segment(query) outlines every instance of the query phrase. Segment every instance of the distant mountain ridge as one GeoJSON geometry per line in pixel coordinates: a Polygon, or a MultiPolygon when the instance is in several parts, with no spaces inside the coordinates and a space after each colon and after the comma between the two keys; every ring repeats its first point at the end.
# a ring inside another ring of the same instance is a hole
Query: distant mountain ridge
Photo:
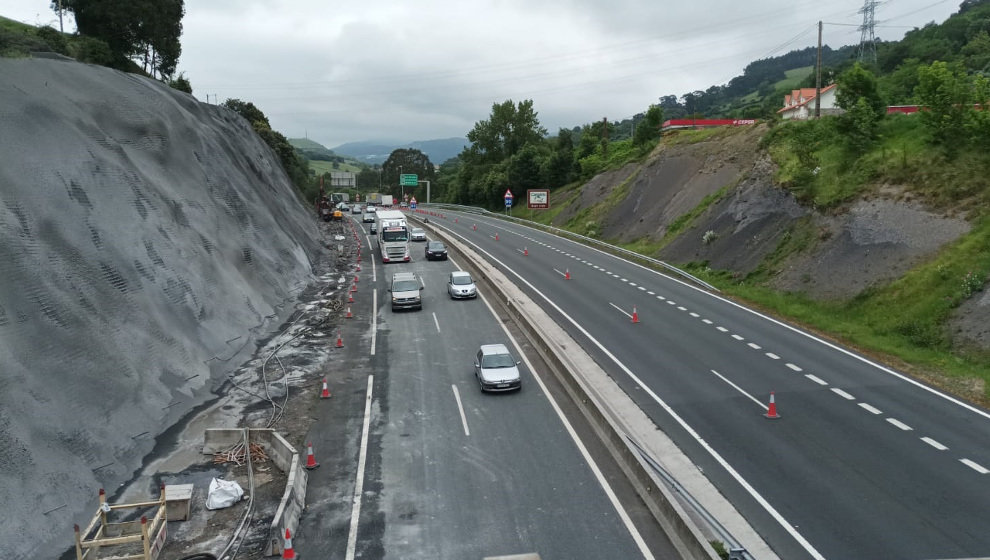
{"type": "Polygon", "coordinates": [[[460,154],[464,147],[470,144],[466,138],[460,137],[451,138],[427,140],[404,143],[385,141],[363,141],[346,143],[332,148],[334,153],[350,157],[367,164],[382,164],[395,149],[416,149],[427,155],[433,164],[438,165],[460,154]]]}

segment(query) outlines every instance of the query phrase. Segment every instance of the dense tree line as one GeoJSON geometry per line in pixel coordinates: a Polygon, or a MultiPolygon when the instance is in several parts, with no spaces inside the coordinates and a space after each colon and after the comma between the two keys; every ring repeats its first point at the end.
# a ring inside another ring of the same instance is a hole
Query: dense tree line
{"type": "Polygon", "coordinates": [[[174,77],[181,51],[180,37],[182,32],[182,19],[185,12],[183,0],[52,0],[52,9],[57,12],[60,8],[73,14],[79,34],[95,41],[90,47],[106,57],[104,64],[121,69],[129,70],[129,63],[138,63],[145,72],[168,82],[174,77]]]}

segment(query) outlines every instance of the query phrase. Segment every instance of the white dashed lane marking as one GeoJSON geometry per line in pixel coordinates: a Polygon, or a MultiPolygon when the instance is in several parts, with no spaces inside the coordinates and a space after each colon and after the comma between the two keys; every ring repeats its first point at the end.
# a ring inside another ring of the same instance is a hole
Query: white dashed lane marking
{"type": "Polygon", "coordinates": [[[744,337],[741,336],[737,334],[734,334],[730,336],[737,341],[741,341],[745,340],[744,337]]]}
{"type": "Polygon", "coordinates": [[[837,388],[831,388],[831,391],[847,400],[855,400],[855,397],[841,389],[837,388]]]}
{"type": "Polygon", "coordinates": [[[787,363],[784,365],[789,368],[796,372],[799,372],[804,371],[800,367],[792,363],[787,363]]]}
{"type": "Polygon", "coordinates": [[[827,382],[816,376],[811,374],[805,374],[805,377],[810,380],[820,385],[824,386],[828,384],[827,382]]]}
{"type": "Polygon", "coordinates": [[[919,438],[929,445],[940,451],[944,451],[949,448],[933,439],[926,436],[926,437],[919,438]]]}
{"type": "Polygon", "coordinates": [[[775,360],[779,360],[781,358],[775,354],[769,352],[765,354],[768,358],[775,360]]]}
{"type": "Polygon", "coordinates": [[[904,431],[909,431],[913,430],[913,428],[894,418],[887,418],[886,421],[904,431]]]}
{"type": "Polygon", "coordinates": [[[859,406],[871,413],[877,415],[882,414],[882,411],[866,403],[859,403],[858,406],[859,406]]]}
{"type": "Polygon", "coordinates": [[[986,474],[990,473],[990,471],[979,464],[975,462],[965,458],[959,460],[961,462],[974,470],[975,470],[981,474],[986,474]]]}
{"type": "Polygon", "coordinates": [[[754,343],[750,342],[750,343],[746,344],[750,347],[755,350],[760,350],[761,348],[760,346],[754,343]]]}

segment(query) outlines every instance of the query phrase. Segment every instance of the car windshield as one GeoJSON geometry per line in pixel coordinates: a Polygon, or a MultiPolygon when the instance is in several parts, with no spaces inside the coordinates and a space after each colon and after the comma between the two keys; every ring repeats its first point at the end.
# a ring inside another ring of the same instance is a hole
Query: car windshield
{"type": "Polygon", "coordinates": [[[486,368],[507,368],[515,366],[515,363],[511,355],[507,354],[492,354],[483,356],[482,361],[482,367],[486,368]]]}
{"type": "Polygon", "coordinates": [[[428,246],[431,251],[439,251],[444,249],[444,245],[442,243],[436,242],[430,242],[428,246]]]}
{"type": "Polygon", "coordinates": [[[425,231],[423,229],[415,228],[412,230],[412,234],[415,235],[425,235],[425,231]]]}
{"type": "Polygon", "coordinates": [[[386,242],[396,242],[407,241],[407,234],[405,228],[397,231],[392,231],[386,230],[382,232],[382,240],[386,242]]]}
{"type": "Polygon", "coordinates": [[[415,291],[419,289],[419,285],[418,282],[411,280],[404,280],[402,281],[397,281],[393,284],[392,291],[396,292],[415,291]]]}
{"type": "Polygon", "coordinates": [[[461,275],[457,276],[451,276],[451,283],[454,285],[469,285],[473,283],[471,277],[466,275],[462,276],[461,275]]]}

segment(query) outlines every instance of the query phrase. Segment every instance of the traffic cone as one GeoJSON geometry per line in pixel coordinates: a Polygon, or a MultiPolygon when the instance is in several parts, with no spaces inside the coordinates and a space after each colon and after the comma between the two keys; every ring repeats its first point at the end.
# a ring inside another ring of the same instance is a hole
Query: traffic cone
{"type": "Polygon", "coordinates": [[[347,305],[345,318],[353,318],[353,317],[350,306],[348,306],[347,305]]]}
{"type": "Polygon", "coordinates": [[[331,397],[328,387],[327,381],[325,376],[322,381],[322,389],[320,397],[322,399],[326,399],[331,397]]]}
{"type": "Polygon", "coordinates": [[[354,300],[352,295],[350,293],[348,296],[348,303],[354,303],[354,300]]]}
{"type": "Polygon", "coordinates": [[[352,284],[352,288],[351,288],[350,292],[353,292],[352,293],[357,291],[357,286],[356,284],[352,284]]]}
{"type": "Polygon", "coordinates": [[[285,559],[293,559],[297,558],[292,545],[290,529],[285,529],[285,535],[282,558],[285,559]]]}
{"type": "Polygon", "coordinates": [[[354,277],[354,282],[356,285],[359,281],[359,277],[360,276],[356,275],[354,277]]]}
{"type": "Polygon", "coordinates": [[[459,218],[455,217],[455,223],[458,223],[458,219],[459,218]]]}
{"type": "Polygon", "coordinates": [[[777,412],[776,408],[774,392],[771,390],[768,412],[764,416],[771,419],[776,419],[781,417],[777,412]]]}
{"type": "Polygon", "coordinates": [[[312,443],[307,443],[307,459],[305,467],[306,469],[311,470],[316,468],[320,466],[316,461],[313,451],[312,443]]]}
{"type": "Polygon", "coordinates": [[[343,344],[340,331],[338,329],[338,337],[336,343],[336,347],[338,348],[342,348],[343,344]]]}
{"type": "Polygon", "coordinates": [[[494,237],[495,241],[498,241],[499,239],[497,231],[494,237]]]}
{"type": "MultiPolygon", "coordinates": [[[[361,267],[360,264],[357,264],[357,271],[359,272],[361,271],[361,267]]],[[[360,258],[359,256],[358,258],[360,258]]]]}
{"type": "Polygon", "coordinates": [[[477,231],[477,227],[476,224],[473,224],[473,230],[476,231],[477,231]]]}
{"type": "Polygon", "coordinates": [[[635,305],[633,310],[632,317],[632,323],[639,323],[639,320],[637,311],[635,305]]]}
{"type": "Polygon", "coordinates": [[[570,280],[571,278],[571,276],[569,272],[569,269],[565,269],[565,280],[570,280]]]}
{"type": "Polygon", "coordinates": [[[524,247],[524,251],[523,252],[524,256],[528,256],[528,248],[526,247],[524,247]]]}

